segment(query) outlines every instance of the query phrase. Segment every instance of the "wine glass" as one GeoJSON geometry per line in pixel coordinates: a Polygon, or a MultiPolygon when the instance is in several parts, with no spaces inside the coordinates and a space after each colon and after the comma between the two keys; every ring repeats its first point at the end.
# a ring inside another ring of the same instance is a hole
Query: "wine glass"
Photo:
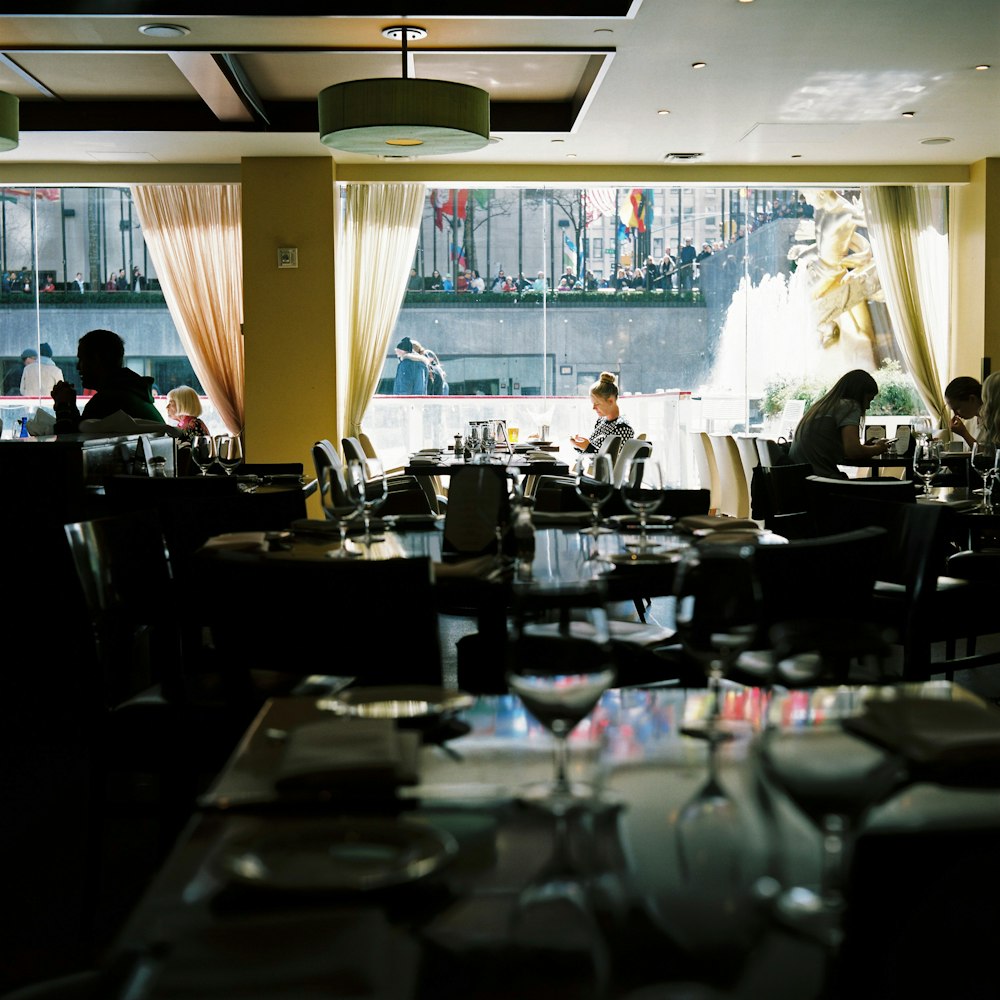
{"type": "Polygon", "coordinates": [[[977,442],[972,447],[971,462],[972,467],[983,480],[983,488],[974,492],[982,494],[982,500],[979,509],[984,511],[988,510],[988,491],[987,484],[996,465],[997,455],[997,449],[994,444],[977,442]]]}
{"type": "Polygon", "coordinates": [[[923,482],[923,496],[930,496],[931,482],[936,474],[940,471],[941,465],[940,447],[938,443],[929,438],[919,438],[914,452],[913,465],[914,473],[920,477],[923,482]]]}
{"type": "Polygon", "coordinates": [[[933,421],[929,415],[919,415],[914,417],[911,425],[913,433],[918,439],[925,439],[930,437],[933,432],[933,421]]]}
{"type": "Polygon", "coordinates": [[[592,514],[592,525],[582,531],[586,534],[596,536],[610,533],[610,529],[600,527],[600,509],[614,493],[613,463],[609,455],[602,453],[583,454],[577,461],[575,473],[576,483],[576,491],[582,500],[590,506],[592,514]]]}
{"type": "Polygon", "coordinates": [[[243,459],[242,443],[238,435],[220,435],[216,440],[216,454],[217,460],[223,468],[227,476],[230,476],[243,459]]]}
{"type": "Polygon", "coordinates": [[[191,440],[190,448],[191,460],[200,471],[200,475],[205,476],[208,469],[216,460],[216,446],[215,439],[208,435],[196,435],[191,440]]]}
{"type": "Polygon", "coordinates": [[[328,553],[329,558],[353,558],[362,555],[357,550],[348,550],[347,539],[348,522],[360,512],[362,505],[357,483],[342,483],[338,481],[338,471],[329,465],[321,469],[319,482],[322,505],[327,519],[337,522],[340,538],[339,548],[328,553]]]}
{"type": "Polygon", "coordinates": [[[686,728],[685,732],[714,741],[729,738],[719,727],[721,682],[727,670],[740,654],[751,646],[757,634],[761,597],[753,559],[754,545],[714,543],[693,546],[685,552],[678,566],[674,590],[676,602],[675,622],[679,639],[685,651],[707,671],[711,696],[710,716],[704,729],[686,728]]]}
{"type": "Polygon", "coordinates": [[[593,787],[569,781],[569,734],[594,709],[603,693],[614,683],[615,677],[607,613],[603,604],[603,589],[591,583],[572,587],[529,586],[516,596],[515,632],[508,663],[507,682],[511,691],[519,697],[527,711],[554,736],[554,781],[528,787],[520,793],[523,800],[541,803],[557,814],[594,797],[593,787]],[[554,614],[558,621],[546,620],[554,614]]]}
{"type": "Polygon", "coordinates": [[[658,547],[647,540],[647,516],[658,508],[663,498],[663,479],[662,470],[658,462],[649,457],[634,457],[626,466],[621,488],[622,498],[627,508],[639,516],[640,530],[640,540],[637,548],[642,551],[658,547]]]}
{"type": "Polygon", "coordinates": [[[388,484],[382,464],[379,460],[369,458],[366,462],[354,461],[349,462],[349,477],[355,485],[361,487],[361,508],[365,526],[364,543],[367,550],[373,542],[384,541],[384,536],[371,534],[371,516],[388,498],[388,484]]]}

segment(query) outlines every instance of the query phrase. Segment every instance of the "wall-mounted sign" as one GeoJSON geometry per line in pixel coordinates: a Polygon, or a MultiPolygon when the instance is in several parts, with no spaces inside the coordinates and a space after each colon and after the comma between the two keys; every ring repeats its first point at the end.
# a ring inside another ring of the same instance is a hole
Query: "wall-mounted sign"
{"type": "Polygon", "coordinates": [[[573,372],[573,367],[569,365],[560,365],[560,375],[571,375],[573,372]]]}

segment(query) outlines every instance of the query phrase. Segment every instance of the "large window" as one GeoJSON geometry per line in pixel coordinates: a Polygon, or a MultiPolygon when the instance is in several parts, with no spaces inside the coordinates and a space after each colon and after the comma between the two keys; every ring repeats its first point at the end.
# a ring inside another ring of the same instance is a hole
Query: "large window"
{"type": "Polygon", "coordinates": [[[52,407],[46,387],[50,382],[52,366],[81,392],[76,366],[76,345],[81,335],[91,329],[108,328],[124,337],[128,367],[151,378],[162,409],[164,395],[177,385],[190,385],[200,394],[204,393],[184,351],[160,289],[127,188],[65,188],[0,187],[0,378],[0,418],[8,435],[21,417],[32,415],[38,406],[52,407]],[[31,364],[45,365],[44,378],[24,378],[25,368],[31,364]]]}
{"type": "MultiPolygon", "coordinates": [[[[587,388],[602,369],[616,373],[622,393],[641,397],[626,404],[634,414],[648,397],[672,394],[685,403],[682,423],[649,428],[653,437],[688,429],[778,432],[785,402],[811,399],[851,368],[868,369],[889,387],[894,409],[920,408],[895,341],[874,265],[859,190],[701,188],[432,190],[428,193],[411,278],[379,384],[379,394],[393,395],[404,346],[415,344],[437,355],[452,396],[498,398],[486,407],[521,423],[558,423],[559,400],[577,400],[562,434],[587,419],[587,388]]],[[[947,190],[933,189],[939,239],[946,240],[947,190]]]]}

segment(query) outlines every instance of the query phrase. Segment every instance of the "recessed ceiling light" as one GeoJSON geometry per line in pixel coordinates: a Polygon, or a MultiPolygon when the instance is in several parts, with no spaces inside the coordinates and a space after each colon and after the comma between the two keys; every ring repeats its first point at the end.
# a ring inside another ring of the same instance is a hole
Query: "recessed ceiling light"
{"type": "Polygon", "coordinates": [[[491,135],[489,139],[489,144],[500,144],[503,140],[500,136],[491,135]]]}
{"type": "Polygon", "coordinates": [[[149,37],[162,38],[173,38],[182,37],[190,34],[190,29],[182,25],[159,23],[141,25],[138,29],[139,32],[149,37]]]}
{"type": "Polygon", "coordinates": [[[951,137],[933,137],[921,140],[921,144],[930,145],[942,145],[950,143],[955,140],[951,137]]]}
{"type": "Polygon", "coordinates": [[[752,0],[738,0],[739,3],[745,3],[743,4],[751,3],[754,1],[752,0]]]}
{"type": "Polygon", "coordinates": [[[974,67],[976,71],[985,71],[991,69],[991,64],[979,64],[974,67]]]}
{"type": "Polygon", "coordinates": [[[596,28],[593,33],[598,34],[613,34],[613,29],[607,28],[596,28]]]}
{"type": "Polygon", "coordinates": [[[660,116],[668,116],[671,112],[667,109],[658,109],[656,113],[660,116]]]}
{"type": "Polygon", "coordinates": [[[691,64],[691,69],[703,69],[707,67],[707,63],[703,61],[696,61],[691,64]]]}
{"type": "Polygon", "coordinates": [[[578,154],[571,152],[566,154],[566,158],[577,158],[578,154]]]}
{"type": "Polygon", "coordinates": [[[564,141],[566,140],[560,138],[556,138],[551,140],[552,144],[562,143],[566,142],[564,141]]]}
{"type": "Polygon", "coordinates": [[[911,111],[907,111],[902,113],[902,118],[914,118],[917,112],[911,111]]]}
{"type": "MultiPolygon", "coordinates": [[[[791,158],[801,158],[802,154],[791,154],[791,158]]],[[[740,2],[746,2],[746,0],[740,0],[740,2]]]]}

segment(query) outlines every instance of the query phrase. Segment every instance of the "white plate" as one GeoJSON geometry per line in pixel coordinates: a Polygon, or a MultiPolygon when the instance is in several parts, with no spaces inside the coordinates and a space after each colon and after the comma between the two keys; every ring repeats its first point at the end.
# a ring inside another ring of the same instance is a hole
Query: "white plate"
{"type": "Polygon", "coordinates": [[[298,893],[340,891],[363,892],[415,881],[438,869],[457,853],[457,843],[451,835],[428,824],[399,820],[365,818],[312,822],[298,829],[266,832],[231,841],[223,850],[217,863],[222,874],[231,881],[254,887],[298,893]]]}
{"type": "Polygon", "coordinates": [[[468,708],[474,703],[474,698],[467,693],[433,686],[421,685],[358,687],[346,689],[329,698],[320,699],[317,703],[318,708],[338,714],[367,718],[414,719],[438,716],[468,708]]]}

